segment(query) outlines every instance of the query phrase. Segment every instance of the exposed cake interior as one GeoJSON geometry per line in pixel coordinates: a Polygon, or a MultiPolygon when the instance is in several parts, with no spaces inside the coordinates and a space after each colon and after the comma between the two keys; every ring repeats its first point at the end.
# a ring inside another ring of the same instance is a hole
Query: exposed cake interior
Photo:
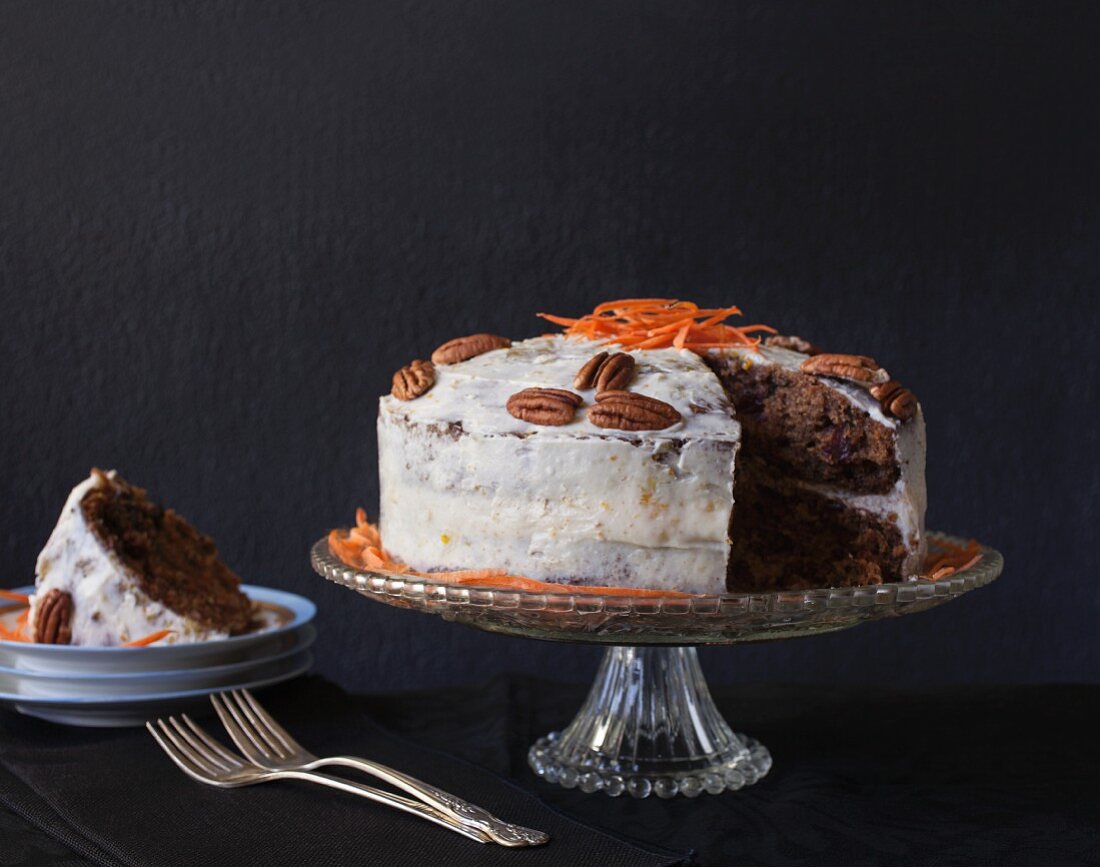
{"type": "Polygon", "coordinates": [[[723,383],[742,426],[743,448],[737,471],[727,587],[735,592],[874,584],[903,579],[914,568],[921,546],[923,503],[923,422],[918,419],[909,423],[921,441],[908,450],[920,453],[919,482],[901,476],[912,476],[897,425],[869,411],[865,389],[800,372],[796,366],[802,354],[773,349],[766,354],[737,353],[711,357],[711,365],[723,383]]]}
{"type": "Polygon", "coordinates": [[[901,578],[907,551],[898,526],[887,518],[854,507],[792,481],[779,479],[763,460],[745,460],[738,466],[727,586],[732,590],[753,591],[876,584],[901,578]]]}
{"type": "Polygon", "coordinates": [[[88,526],[99,540],[137,579],[141,589],[149,598],[213,631],[237,634],[247,631],[252,621],[252,604],[239,588],[240,580],[219,558],[213,539],[199,532],[172,510],[163,508],[149,499],[144,491],[117,477],[100,473],[103,483],[91,488],[80,501],[80,509],[88,526]]]}
{"type": "Polygon", "coordinates": [[[884,493],[892,488],[899,476],[894,430],[875,422],[840,392],[823,384],[818,377],[773,365],[734,361],[717,365],[717,371],[733,404],[742,427],[745,452],[764,461],[778,476],[841,486],[860,493],[884,493]]]}

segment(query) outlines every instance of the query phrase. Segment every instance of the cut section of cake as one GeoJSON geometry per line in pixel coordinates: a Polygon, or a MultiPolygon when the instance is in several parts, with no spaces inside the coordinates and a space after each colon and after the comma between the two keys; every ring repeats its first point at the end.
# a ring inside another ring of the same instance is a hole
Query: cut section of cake
{"type": "Polygon", "coordinates": [[[32,641],[91,646],[118,646],[163,633],[159,643],[190,643],[244,633],[253,626],[253,604],[240,589],[240,579],[219,560],[215,544],[172,510],[162,508],[147,497],[145,491],[127,483],[117,473],[95,470],[69,494],[56,526],[37,560],[35,593],[31,596],[30,621],[32,641]]]}
{"type": "Polygon", "coordinates": [[[744,443],[735,486],[736,512],[731,531],[730,590],[767,590],[876,584],[917,575],[924,557],[925,469],[925,427],[922,411],[911,395],[891,380],[883,369],[866,356],[810,354],[776,346],[712,350],[707,359],[722,381],[742,426],[744,443]]]}

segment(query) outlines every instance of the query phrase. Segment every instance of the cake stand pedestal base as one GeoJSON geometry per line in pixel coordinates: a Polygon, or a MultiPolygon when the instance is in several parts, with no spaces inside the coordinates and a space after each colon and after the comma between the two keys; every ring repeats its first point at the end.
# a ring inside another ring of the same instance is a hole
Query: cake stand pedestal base
{"type": "MultiPolygon", "coordinates": [[[[996,580],[1003,568],[1003,556],[987,545],[964,567],[935,581],[917,579],[869,586],[823,587],[770,593],[625,597],[617,594],[572,593],[566,585],[552,589],[465,585],[437,577],[350,566],[332,551],[325,537],[312,547],[312,564],[321,575],[380,603],[428,613],[501,635],[610,645],[584,706],[566,730],[541,739],[528,750],[529,766],[546,781],[587,792],[665,798],[735,790],[761,779],[770,770],[771,756],[762,745],[731,730],[713,703],[692,644],[721,645],[794,638],[836,632],[865,622],[925,611],[996,580]]],[[[971,541],[931,531],[927,536],[931,552],[952,555],[970,551],[971,541]]]]}
{"type": "Polygon", "coordinates": [[[640,799],[652,795],[664,798],[737,790],[762,778],[771,767],[771,756],[763,745],[732,730],[717,709],[707,687],[695,647],[644,647],[616,646],[608,649],[584,705],[567,729],[540,738],[528,751],[528,764],[545,781],[588,792],[601,792],[614,797],[625,793],[640,799]]]}

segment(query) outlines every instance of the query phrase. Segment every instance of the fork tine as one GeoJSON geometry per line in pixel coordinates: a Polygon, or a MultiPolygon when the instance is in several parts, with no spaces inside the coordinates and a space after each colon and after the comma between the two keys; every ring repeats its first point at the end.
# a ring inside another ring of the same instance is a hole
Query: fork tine
{"type": "Polygon", "coordinates": [[[227,763],[235,767],[244,767],[244,763],[239,756],[235,755],[224,747],[186,714],[182,714],[182,719],[192,731],[197,738],[202,741],[205,746],[227,763]]]}
{"type": "Polygon", "coordinates": [[[207,769],[197,763],[183,750],[179,746],[177,741],[172,737],[170,729],[166,726],[163,720],[158,718],[155,727],[152,722],[147,722],[147,728],[164,751],[177,766],[188,775],[203,782],[213,782],[213,776],[207,769]]]}
{"type": "Polygon", "coordinates": [[[288,754],[307,752],[262,706],[253,696],[248,689],[242,689],[233,693],[243,697],[259,721],[273,737],[278,739],[288,754]]]}
{"type": "Polygon", "coordinates": [[[158,732],[156,726],[150,721],[146,721],[146,728],[160,747],[177,766],[188,775],[197,778],[202,778],[196,768],[190,764],[184,756],[158,732]]]}
{"type": "Polygon", "coordinates": [[[239,715],[234,705],[225,699],[225,695],[216,693],[209,696],[223,725],[233,741],[249,760],[257,764],[262,764],[270,758],[266,749],[240,720],[239,715]]]}
{"type": "Polygon", "coordinates": [[[232,690],[229,694],[240,713],[246,722],[246,727],[249,728],[254,740],[259,740],[267,747],[269,753],[280,759],[287,758],[285,745],[278,743],[278,739],[268,732],[262,722],[258,720],[255,714],[238,692],[232,690]]]}
{"type": "Polygon", "coordinates": [[[202,757],[207,763],[215,768],[220,772],[232,771],[235,766],[227,762],[206,746],[202,739],[197,737],[187,730],[181,722],[172,715],[168,721],[188,746],[202,757]]]}
{"type": "Polygon", "coordinates": [[[187,739],[178,736],[174,728],[175,722],[170,716],[168,723],[158,718],[157,723],[163,733],[189,761],[193,765],[201,772],[210,777],[216,777],[223,771],[220,767],[211,763],[189,743],[187,739]]]}

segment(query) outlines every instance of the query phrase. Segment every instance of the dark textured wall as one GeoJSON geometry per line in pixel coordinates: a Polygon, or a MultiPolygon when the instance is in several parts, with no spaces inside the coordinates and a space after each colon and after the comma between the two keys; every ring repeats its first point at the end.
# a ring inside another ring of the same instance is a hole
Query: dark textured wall
{"type": "Polygon", "coordinates": [[[980,537],[1005,551],[1008,571],[996,585],[936,611],[824,638],[707,652],[715,680],[930,681],[1096,679],[1100,674],[1097,579],[1097,290],[1100,267],[1099,69],[1088,3],[799,2],[338,2],[334,0],[14,0],[0,7],[0,537],[3,585],[25,583],[68,489],[94,465],[116,467],[216,536],[227,560],[248,580],[305,592],[320,604],[319,668],[353,686],[387,687],[469,680],[506,667],[583,680],[594,666],[595,650],[500,638],[367,602],[312,575],[306,556],[310,542],[376,499],[374,404],[395,368],[455,334],[484,329],[522,337],[542,330],[535,311],[581,312],[607,296],[661,293],[742,306],[750,316],[833,347],[873,354],[921,397],[929,419],[930,526],[980,537]]]}

